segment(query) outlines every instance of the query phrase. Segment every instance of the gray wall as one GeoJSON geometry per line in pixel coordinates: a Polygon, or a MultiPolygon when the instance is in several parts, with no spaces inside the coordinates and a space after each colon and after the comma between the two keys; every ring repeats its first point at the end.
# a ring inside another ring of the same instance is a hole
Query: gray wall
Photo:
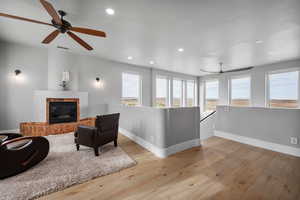
{"type": "Polygon", "coordinates": [[[14,44],[0,43],[0,115],[0,130],[14,129],[18,128],[18,124],[23,121],[29,121],[33,119],[33,100],[34,90],[42,90],[47,89],[47,49],[38,49],[30,47],[14,44]],[[19,69],[23,71],[18,80],[15,79],[14,72],[15,69],[19,69]]]}
{"type": "Polygon", "coordinates": [[[146,141],[158,147],[163,148],[167,146],[165,131],[165,116],[164,109],[161,109],[149,107],[137,107],[125,106],[121,105],[109,104],[108,109],[109,113],[120,113],[120,127],[130,132],[136,136],[141,138],[146,141]]]}
{"type": "Polygon", "coordinates": [[[81,56],[80,60],[79,79],[79,90],[84,91],[89,93],[89,103],[90,115],[93,116],[96,114],[103,113],[107,111],[107,103],[120,104],[120,100],[122,92],[122,72],[132,72],[139,73],[142,78],[142,104],[145,106],[151,106],[151,70],[148,68],[137,67],[125,64],[100,59],[96,57],[86,56],[81,56]],[[96,77],[101,77],[103,80],[103,84],[104,84],[102,88],[98,88],[94,86],[96,77]]]}
{"type": "MultiPolygon", "coordinates": [[[[279,63],[260,66],[256,67],[252,70],[248,71],[233,73],[228,73],[220,75],[212,75],[204,76],[200,78],[200,85],[199,89],[201,110],[203,110],[204,100],[204,81],[210,79],[219,79],[219,105],[229,105],[229,82],[232,76],[247,74],[251,74],[251,103],[253,107],[266,107],[266,86],[265,77],[267,72],[270,71],[286,69],[295,68],[300,68],[300,60],[295,60],[293,61],[279,62],[279,63]]],[[[299,95],[300,93],[300,86],[299,88],[299,95]]]]}
{"type": "Polygon", "coordinates": [[[79,61],[80,57],[77,55],[69,53],[65,50],[55,49],[52,48],[48,50],[48,89],[51,90],[61,90],[61,88],[59,84],[62,78],[62,71],[69,71],[70,73],[70,79],[71,81],[68,87],[69,87],[70,90],[78,91],[79,79],[79,73],[78,73],[80,66],[79,61]]]}
{"type": "Polygon", "coordinates": [[[109,112],[112,113],[118,112],[121,113],[120,122],[120,127],[126,130],[148,142],[160,148],[165,148],[188,141],[200,138],[199,124],[200,118],[200,112],[199,107],[171,108],[164,108],[142,107],[132,107],[128,106],[118,105],[109,104],[109,112]]]}
{"type": "Polygon", "coordinates": [[[218,106],[217,110],[216,125],[216,130],[238,135],[257,139],[279,144],[291,146],[295,147],[300,148],[300,144],[294,145],[290,143],[290,137],[296,137],[300,138],[300,109],[281,109],[259,108],[240,108],[236,107],[218,106]],[[228,108],[228,112],[226,108],[226,107],[228,108]]]}
{"type": "MultiPolygon", "coordinates": [[[[106,60],[93,56],[73,54],[63,50],[55,49],[40,48],[5,42],[0,42],[0,130],[9,130],[18,128],[20,122],[28,122],[33,121],[33,93],[37,90],[62,90],[59,86],[62,71],[69,70],[71,77],[70,90],[77,90],[89,93],[89,115],[103,114],[107,112],[107,103],[113,103],[119,104],[121,95],[121,76],[122,72],[132,72],[139,73],[142,77],[142,104],[145,106],[151,106],[152,102],[152,69],[141,67],[106,60]],[[24,80],[16,81],[13,73],[16,68],[23,70],[21,75],[24,80]],[[105,85],[101,88],[95,87],[95,81],[96,77],[101,77],[105,85]]],[[[181,74],[173,73],[177,76],[181,74]]],[[[174,74],[170,71],[169,74],[174,74]]]]}
{"type": "Polygon", "coordinates": [[[169,146],[182,143],[186,141],[192,140],[201,138],[200,137],[200,124],[199,126],[200,118],[200,108],[198,107],[183,107],[179,108],[167,108],[163,110],[165,110],[166,126],[167,124],[166,131],[166,145],[169,146]]]}
{"type": "MultiPolygon", "coordinates": [[[[159,76],[163,76],[167,77],[170,81],[170,98],[172,103],[172,99],[173,93],[172,86],[173,82],[171,81],[175,78],[178,78],[184,80],[194,80],[197,87],[198,87],[198,78],[197,76],[193,76],[179,73],[166,71],[164,70],[152,69],[152,106],[155,106],[155,102],[156,86],[156,77],[159,76]]],[[[199,101],[198,93],[198,91],[195,95],[197,99],[197,106],[198,104],[198,99],[199,101]]]]}

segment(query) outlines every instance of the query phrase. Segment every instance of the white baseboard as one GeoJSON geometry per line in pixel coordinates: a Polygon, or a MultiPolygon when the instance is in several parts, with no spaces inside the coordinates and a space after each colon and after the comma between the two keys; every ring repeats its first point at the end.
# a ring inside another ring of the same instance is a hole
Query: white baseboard
{"type": "Polygon", "coordinates": [[[291,147],[286,145],[283,145],[275,143],[265,141],[257,139],[249,138],[250,137],[241,136],[230,133],[215,130],[214,133],[214,135],[220,137],[242,143],[258,147],[278,152],[295,156],[300,157],[300,148],[291,147]]]}
{"type": "Polygon", "coordinates": [[[18,133],[21,131],[18,129],[15,129],[11,130],[0,130],[0,133],[18,133]]]}
{"type": "Polygon", "coordinates": [[[200,139],[197,139],[191,140],[181,143],[165,148],[157,147],[157,146],[130,132],[122,128],[119,128],[119,132],[123,135],[129,138],[138,144],[146,149],[151,152],[158,157],[163,158],[165,158],[171,155],[184,150],[197,146],[200,146],[200,139]]]}

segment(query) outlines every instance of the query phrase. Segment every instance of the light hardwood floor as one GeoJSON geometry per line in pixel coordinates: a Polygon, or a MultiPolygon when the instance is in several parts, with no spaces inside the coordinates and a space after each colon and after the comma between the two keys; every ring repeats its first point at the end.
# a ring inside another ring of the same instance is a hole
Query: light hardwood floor
{"type": "Polygon", "coordinates": [[[98,178],[82,184],[71,187],[63,191],[57,192],[41,198],[40,200],[107,200],[117,199],[128,200],[150,200],[181,199],[188,200],[195,199],[250,200],[262,199],[271,200],[281,199],[286,200],[300,200],[300,158],[286,155],[215,137],[206,140],[201,147],[194,148],[177,154],[164,159],[157,158],[147,151],[124,136],[120,136],[119,145],[133,158],[139,163],[135,166],[110,175],[98,178]]]}

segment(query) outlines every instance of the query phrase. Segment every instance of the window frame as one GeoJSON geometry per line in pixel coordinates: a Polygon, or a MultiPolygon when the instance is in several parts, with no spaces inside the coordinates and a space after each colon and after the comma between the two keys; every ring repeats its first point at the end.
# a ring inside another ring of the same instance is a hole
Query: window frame
{"type": "Polygon", "coordinates": [[[288,109],[292,109],[294,108],[278,107],[271,107],[270,104],[270,81],[269,76],[273,74],[278,74],[292,72],[298,72],[298,90],[297,101],[298,107],[296,108],[300,108],[300,68],[296,67],[296,68],[281,69],[275,70],[271,70],[266,72],[265,75],[265,88],[266,86],[265,93],[266,93],[265,98],[265,107],[268,108],[288,109]]]}
{"type": "Polygon", "coordinates": [[[143,80],[142,82],[143,77],[142,76],[139,72],[133,71],[123,71],[121,74],[121,104],[124,105],[128,105],[126,104],[122,104],[122,99],[126,97],[123,97],[123,74],[127,74],[136,75],[139,77],[139,88],[138,93],[139,91],[138,100],[138,104],[134,106],[141,106],[143,101],[142,94],[142,84],[143,80]]]}
{"type": "Polygon", "coordinates": [[[198,81],[196,78],[190,77],[172,76],[168,74],[160,73],[154,75],[152,79],[153,83],[152,96],[152,103],[153,107],[155,107],[159,108],[156,104],[156,96],[157,78],[163,78],[167,79],[167,90],[168,94],[167,105],[166,107],[170,108],[175,107],[173,103],[173,99],[174,95],[173,92],[174,88],[173,81],[176,80],[181,82],[181,87],[182,85],[181,92],[181,103],[179,107],[191,107],[198,106],[198,81]],[[193,82],[194,84],[194,99],[193,106],[188,106],[187,103],[187,83],[189,82],[193,82]]]}
{"type": "Polygon", "coordinates": [[[203,95],[204,95],[203,100],[204,98],[203,103],[204,104],[203,107],[205,113],[206,111],[206,95],[207,91],[206,90],[206,86],[207,82],[213,82],[217,81],[218,83],[218,104],[216,105],[219,105],[220,95],[220,82],[219,78],[212,78],[204,80],[204,84],[203,95]]]}
{"type": "Polygon", "coordinates": [[[160,108],[165,108],[170,107],[170,79],[169,77],[164,75],[159,75],[159,74],[155,76],[155,100],[154,98],[155,107],[160,108]],[[166,88],[167,93],[166,98],[167,98],[166,101],[166,105],[165,107],[161,107],[157,106],[156,102],[157,96],[157,78],[164,79],[166,79],[167,83],[166,88]]]}
{"type": "Polygon", "coordinates": [[[236,75],[230,76],[228,85],[229,86],[228,90],[229,88],[228,96],[229,100],[228,103],[229,101],[229,106],[242,107],[252,107],[252,97],[253,99],[252,94],[252,78],[251,74],[243,74],[241,75],[236,75]],[[247,106],[240,106],[232,105],[232,80],[235,79],[241,79],[244,78],[249,78],[250,80],[250,89],[249,93],[250,91],[249,105],[247,106]]]}
{"type": "Polygon", "coordinates": [[[180,107],[185,107],[185,101],[186,103],[185,96],[186,98],[185,91],[185,86],[186,88],[185,80],[181,78],[173,77],[172,80],[172,88],[171,86],[172,93],[172,97],[170,99],[172,107],[176,107],[174,105],[173,99],[174,101],[174,80],[182,82],[181,83],[181,100],[179,108],[180,107]]]}
{"type": "Polygon", "coordinates": [[[193,107],[197,106],[197,81],[193,79],[186,79],[188,80],[184,80],[185,84],[185,95],[184,93],[185,97],[185,105],[183,106],[188,107],[193,107]],[[187,88],[188,82],[192,82],[194,85],[193,89],[194,91],[194,97],[193,106],[189,106],[187,105],[188,101],[188,86],[187,88]]]}

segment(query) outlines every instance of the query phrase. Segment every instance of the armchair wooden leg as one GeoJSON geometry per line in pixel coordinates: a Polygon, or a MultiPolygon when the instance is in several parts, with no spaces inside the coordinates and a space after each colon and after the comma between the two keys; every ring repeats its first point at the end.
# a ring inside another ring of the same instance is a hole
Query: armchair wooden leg
{"type": "Polygon", "coordinates": [[[117,141],[118,140],[114,140],[114,146],[117,147],[118,146],[117,141]]]}
{"type": "Polygon", "coordinates": [[[79,151],[80,145],[78,144],[76,144],[76,148],[78,152],[79,151]]]}
{"type": "Polygon", "coordinates": [[[99,156],[99,152],[98,147],[94,147],[95,156],[99,156]]]}

